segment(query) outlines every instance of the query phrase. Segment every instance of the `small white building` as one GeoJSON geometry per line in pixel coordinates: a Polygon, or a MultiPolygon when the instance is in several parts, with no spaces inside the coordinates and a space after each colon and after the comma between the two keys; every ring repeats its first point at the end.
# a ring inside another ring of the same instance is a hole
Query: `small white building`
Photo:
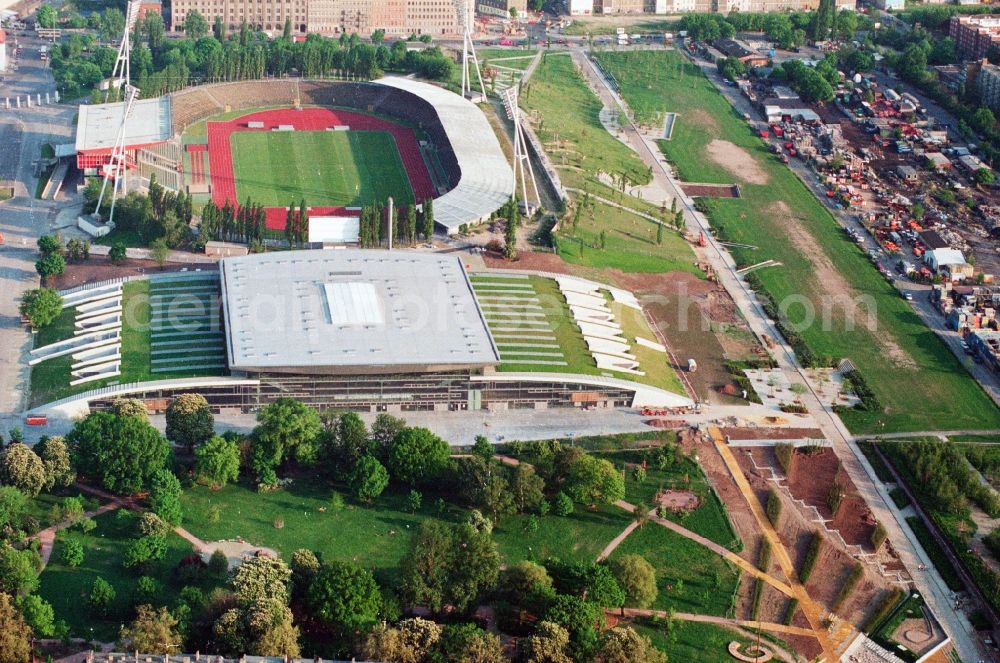
{"type": "Polygon", "coordinates": [[[0,72],[6,71],[7,67],[7,52],[6,35],[3,29],[0,27],[0,72]]]}
{"type": "Polygon", "coordinates": [[[594,4],[593,0],[568,0],[568,8],[571,16],[588,16],[593,14],[594,4]]]}
{"type": "Polygon", "coordinates": [[[938,271],[946,265],[963,265],[967,263],[962,252],[956,249],[948,248],[928,250],[924,255],[924,261],[933,270],[938,271]]]}

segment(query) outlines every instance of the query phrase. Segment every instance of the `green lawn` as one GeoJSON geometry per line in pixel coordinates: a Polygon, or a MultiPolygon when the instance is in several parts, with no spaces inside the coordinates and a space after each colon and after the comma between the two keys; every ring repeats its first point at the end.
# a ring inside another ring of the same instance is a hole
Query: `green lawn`
{"type": "Polygon", "coordinates": [[[731,614],[734,595],[739,583],[739,573],[726,561],[706,548],[654,523],[649,523],[635,531],[620,544],[611,557],[627,554],[639,554],[653,565],[657,573],[658,596],[652,607],[656,609],[724,616],[731,614]]]}
{"type": "MultiPolygon", "coordinates": [[[[150,282],[146,280],[127,281],[123,286],[122,303],[124,315],[121,339],[122,368],[120,376],[73,386],[69,385],[72,360],[69,355],[52,359],[40,363],[31,368],[31,405],[36,406],[76,394],[112,384],[167,379],[178,377],[190,377],[192,373],[152,373],[150,359],[150,309],[149,296],[150,282]]],[[[38,347],[70,337],[73,331],[75,309],[65,309],[52,325],[39,331],[34,346],[38,347]]],[[[202,375],[218,375],[223,371],[207,369],[197,372],[202,375]]]]}
{"type": "MultiPolygon", "coordinates": [[[[556,361],[566,361],[566,366],[517,363],[517,347],[507,339],[496,339],[502,353],[514,357],[501,363],[498,370],[509,372],[548,372],[593,375],[607,375],[654,386],[679,394],[685,393],[679,377],[669,364],[667,355],[631,342],[637,335],[655,341],[656,337],[641,313],[613,302],[610,305],[632,347],[631,351],[639,360],[644,376],[599,369],[585,342],[582,334],[556,281],[545,277],[532,276],[527,279],[505,279],[501,276],[487,275],[471,275],[471,281],[478,296],[487,296],[505,284],[521,284],[530,283],[549,329],[537,333],[554,335],[558,350],[546,350],[562,352],[562,359],[546,358],[556,361]]],[[[491,316],[487,310],[488,325],[492,328],[524,328],[527,333],[531,328],[491,316]]],[[[522,348],[530,352],[534,348],[522,348]]],[[[512,293],[502,293],[508,297],[512,293]]]]}
{"type": "Polygon", "coordinates": [[[354,207],[383,201],[382,196],[391,195],[398,205],[411,205],[414,198],[405,169],[391,133],[378,131],[291,131],[287,132],[237,132],[230,135],[238,200],[250,199],[267,207],[281,207],[305,199],[310,206],[354,207]]]}
{"type": "Polygon", "coordinates": [[[539,526],[537,531],[529,532],[526,527],[529,517],[525,515],[505,516],[493,531],[494,537],[507,564],[527,559],[541,562],[550,557],[577,562],[594,562],[599,554],[632,520],[631,514],[614,506],[603,506],[597,509],[590,509],[576,504],[574,512],[565,518],[550,514],[538,518],[539,526]]]}
{"type": "MultiPolygon", "coordinates": [[[[564,55],[546,55],[521,96],[522,105],[533,120],[534,127],[566,186],[584,190],[632,209],[660,218],[663,200],[645,201],[623,194],[602,181],[598,173],[616,177],[623,175],[630,181],[641,184],[650,181],[649,170],[636,154],[606,131],[600,121],[601,103],[587,85],[570,58],[564,55]]],[[[563,223],[557,236],[559,255],[568,262],[601,269],[615,268],[631,272],[655,272],[686,271],[701,275],[694,263],[694,253],[676,232],[665,230],[662,244],[656,245],[656,224],[629,212],[602,203],[591,198],[576,223],[563,223]],[[603,249],[600,238],[602,229],[605,233],[603,249]]],[[[573,193],[574,200],[582,202],[582,194],[573,193]]]]}
{"type": "Polygon", "coordinates": [[[643,620],[634,624],[638,632],[648,637],[657,648],[667,654],[668,661],[696,661],[700,663],[731,663],[734,659],[728,654],[727,645],[734,640],[747,645],[754,644],[751,640],[727,628],[713,624],[676,620],[673,624],[669,635],[664,628],[649,620],[643,620]]]}
{"type": "Polygon", "coordinates": [[[680,112],[673,139],[660,145],[685,180],[731,183],[735,176],[704,155],[709,140],[722,138],[744,149],[767,176],[768,184],[743,184],[741,199],[702,199],[714,228],[726,240],[758,246],[758,250],[730,249],[738,265],[744,266],[772,258],[783,265],[754,273],[774,301],[791,303],[787,310],[792,323],[807,321],[806,300],[815,317],[800,334],[817,357],[852,359],[884,407],[884,412],[847,412],[842,418],[854,432],[929,430],[958,427],[987,428],[1000,426],[1000,412],[936,335],[925,326],[906,301],[877,273],[864,254],[846,237],[830,213],[796,175],[766,152],[766,147],[697,68],[676,51],[603,53],[598,56],[603,66],[616,76],[625,98],[647,116],[663,111],[680,112]],[[825,264],[837,273],[838,286],[816,275],[825,264]],[[852,330],[848,302],[860,302],[852,330]],[[869,311],[873,311],[874,325],[869,329],[869,311]]]}
{"type": "Polygon", "coordinates": [[[428,497],[422,510],[411,514],[406,508],[406,493],[389,490],[370,505],[361,505],[348,501],[344,509],[337,511],[330,509],[330,498],[333,488],[320,479],[296,479],[290,488],[268,493],[258,493],[243,485],[231,485],[216,491],[200,486],[185,491],[182,501],[186,516],[185,525],[193,534],[207,541],[241,537],[252,543],[277,549],[287,560],[295,549],[304,548],[320,552],[325,560],[350,560],[374,569],[381,581],[390,582],[395,579],[399,561],[406,550],[410,538],[423,519],[433,518],[451,522],[457,520],[462,512],[449,506],[443,514],[438,514],[428,497]],[[275,528],[275,520],[283,519],[283,528],[275,528]]]}
{"type": "MultiPolygon", "coordinates": [[[[684,457],[666,470],[658,470],[650,466],[643,481],[636,481],[630,468],[626,473],[626,489],[625,500],[634,504],[640,503],[652,506],[655,495],[663,489],[673,488],[692,491],[702,499],[701,504],[693,511],[686,515],[669,513],[667,518],[711,540],[736,552],[742,551],[742,543],[730,524],[724,508],[698,464],[689,458],[684,457]]],[[[627,451],[600,455],[610,460],[618,467],[624,467],[625,463],[640,464],[644,456],[643,452],[627,451]]]]}
{"type": "MultiPolygon", "coordinates": [[[[85,547],[84,563],[75,569],[62,564],[60,538],[56,542],[50,562],[40,576],[39,594],[52,604],[57,619],[64,619],[69,625],[74,636],[108,641],[116,639],[121,624],[130,618],[129,608],[137,579],[142,574],[123,568],[122,563],[123,551],[128,540],[134,536],[135,516],[130,513],[123,521],[113,512],[96,518],[97,527],[87,535],[73,529],[70,535],[79,539],[85,547]],[[86,598],[96,577],[102,577],[115,588],[117,596],[108,615],[102,616],[93,613],[86,604],[86,598]]],[[[179,588],[172,583],[173,569],[181,559],[192,552],[191,545],[178,536],[170,534],[166,556],[148,574],[157,579],[163,587],[160,604],[171,605],[179,588]]]]}

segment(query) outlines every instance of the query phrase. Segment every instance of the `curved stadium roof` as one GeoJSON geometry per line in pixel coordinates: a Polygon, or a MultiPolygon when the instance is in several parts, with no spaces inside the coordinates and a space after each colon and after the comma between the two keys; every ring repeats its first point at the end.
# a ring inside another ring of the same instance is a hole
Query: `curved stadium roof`
{"type": "Polygon", "coordinates": [[[434,201],[434,218],[437,223],[447,227],[449,234],[455,232],[463,224],[479,222],[509,200],[514,190],[514,174],[486,117],[476,105],[459,95],[434,85],[408,78],[385,77],[375,82],[408,92],[430,103],[435,109],[449,140],[461,173],[458,185],[434,201]]]}

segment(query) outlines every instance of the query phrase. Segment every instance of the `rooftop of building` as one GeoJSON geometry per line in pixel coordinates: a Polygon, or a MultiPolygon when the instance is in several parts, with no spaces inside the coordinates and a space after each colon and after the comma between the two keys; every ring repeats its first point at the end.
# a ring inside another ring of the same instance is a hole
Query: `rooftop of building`
{"type": "Polygon", "coordinates": [[[398,251],[346,249],[348,250],[278,252],[228,258],[221,261],[223,298],[230,369],[328,367],[398,367],[498,365],[499,356],[459,256],[398,251]]]}
{"type": "Polygon", "coordinates": [[[436,222],[448,228],[449,233],[457,231],[459,226],[485,218],[509,200],[514,190],[514,174],[485,115],[475,104],[459,95],[434,85],[408,78],[385,77],[375,82],[412,93],[433,106],[451,145],[461,173],[459,182],[455,187],[434,201],[434,217],[436,222]]]}
{"type": "MultiPolygon", "coordinates": [[[[125,106],[123,102],[80,106],[77,120],[76,151],[105,150],[113,150],[122,122],[125,106]]],[[[143,145],[167,141],[172,136],[170,98],[165,96],[149,99],[141,99],[134,102],[132,110],[125,125],[125,145],[143,145]]]]}

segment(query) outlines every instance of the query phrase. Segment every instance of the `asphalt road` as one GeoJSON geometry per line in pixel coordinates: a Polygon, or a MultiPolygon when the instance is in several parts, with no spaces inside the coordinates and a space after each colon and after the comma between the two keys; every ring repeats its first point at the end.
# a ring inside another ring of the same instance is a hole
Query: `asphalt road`
{"type": "MultiPolygon", "coordinates": [[[[23,357],[30,347],[30,335],[21,323],[17,305],[23,292],[40,284],[34,269],[36,239],[48,232],[59,208],[55,202],[35,200],[36,180],[32,162],[40,156],[42,144],[50,142],[72,141],[74,105],[51,105],[0,111],[0,178],[15,181],[15,198],[0,204],[0,230],[6,241],[0,248],[0,435],[21,424],[19,415],[26,403],[28,372],[23,357]]],[[[19,37],[23,47],[17,71],[9,73],[0,87],[0,98],[29,94],[36,95],[54,91],[54,83],[49,70],[37,57],[38,41],[19,37]]]]}

